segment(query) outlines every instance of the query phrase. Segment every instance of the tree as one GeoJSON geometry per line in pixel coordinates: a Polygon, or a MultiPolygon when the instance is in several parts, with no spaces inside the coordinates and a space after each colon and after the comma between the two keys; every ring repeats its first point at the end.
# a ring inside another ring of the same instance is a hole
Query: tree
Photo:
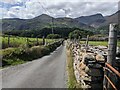
{"type": "Polygon", "coordinates": [[[70,33],[69,34],[69,38],[72,39],[78,39],[82,38],[81,32],[78,30],[76,30],[70,33]]]}
{"type": "Polygon", "coordinates": [[[62,37],[58,34],[48,34],[47,37],[49,39],[57,39],[62,37]]]}
{"type": "Polygon", "coordinates": [[[36,36],[38,37],[36,38],[42,38],[42,35],[40,34],[36,36]]]}
{"type": "MultiPolygon", "coordinates": [[[[35,37],[33,38],[37,37],[41,37],[40,38],[43,36],[46,38],[50,33],[51,35],[51,28],[50,28],[44,27],[46,28],[31,30],[7,30],[6,32],[6,30],[2,32],[3,34],[16,36],[29,37],[35,37]]],[[[54,33],[60,35],[61,38],[68,38],[70,32],[73,32],[74,30],[78,30],[78,32],[80,32],[82,37],[86,37],[87,35],[91,35],[89,36],[93,35],[93,32],[91,32],[95,30],[87,30],[74,27],[73,28],[67,27],[54,27],[54,33]]],[[[77,35],[76,36],[77,38],[77,35]]]]}

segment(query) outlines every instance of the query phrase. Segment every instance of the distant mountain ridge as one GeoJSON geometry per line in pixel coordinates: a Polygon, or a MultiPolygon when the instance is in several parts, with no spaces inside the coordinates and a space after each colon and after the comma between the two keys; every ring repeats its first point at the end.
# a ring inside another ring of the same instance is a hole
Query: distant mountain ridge
{"type": "Polygon", "coordinates": [[[105,19],[102,14],[94,14],[96,15],[84,16],[76,18],[75,19],[82,23],[84,23],[88,25],[96,28],[102,23],[106,20],[105,19]]]}
{"type": "Polygon", "coordinates": [[[53,27],[51,26],[58,27],[71,27],[86,28],[93,28],[87,25],[77,21],[77,20],[70,18],[65,18],[67,17],[61,18],[54,18],[48,15],[44,14],[41,15],[32,19],[20,19],[16,18],[10,19],[2,19],[2,26],[3,30],[28,30],[26,29],[30,30],[34,30],[41,29],[45,27],[53,27]],[[53,18],[53,22],[52,24],[52,20],[53,18]]]}
{"type": "Polygon", "coordinates": [[[102,24],[101,25],[101,26],[105,26],[111,23],[120,23],[120,10],[115,13],[109,16],[106,16],[105,19],[106,21],[102,24]]]}
{"type": "Polygon", "coordinates": [[[48,15],[44,14],[41,15],[31,19],[24,19],[14,18],[2,19],[1,25],[2,23],[2,28],[3,32],[5,30],[34,30],[41,29],[45,27],[75,27],[87,29],[91,29],[98,28],[106,26],[111,23],[118,23],[118,17],[120,13],[120,11],[117,12],[109,16],[104,16],[101,14],[100,13],[88,16],[82,16],[74,19],[72,18],[63,17],[59,18],[54,18],[48,15]]]}

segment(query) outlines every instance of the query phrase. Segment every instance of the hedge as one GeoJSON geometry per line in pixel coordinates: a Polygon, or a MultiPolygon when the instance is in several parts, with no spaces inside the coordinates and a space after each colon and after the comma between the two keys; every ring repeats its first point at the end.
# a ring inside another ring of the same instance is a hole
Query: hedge
{"type": "Polygon", "coordinates": [[[27,61],[31,61],[35,59],[37,59],[45,55],[51,54],[49,53],[53,51],[57,48],[57,47],[61,45],[62,41],[61,40],[56,42],[55,42],[46,46],[34,46],[30,48],[21,48],[23,47],[15,48],[9,48],[2,50],[2,66],[4,67],[5,66],[14,65],[15,63],[20,64],[18,63],[23,63],[27,61]]]}

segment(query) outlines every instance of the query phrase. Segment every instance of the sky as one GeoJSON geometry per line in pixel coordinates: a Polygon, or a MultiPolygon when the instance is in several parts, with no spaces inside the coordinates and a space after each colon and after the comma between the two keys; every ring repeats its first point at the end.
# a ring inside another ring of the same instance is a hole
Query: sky
{"type": "Polygon", "coordinates": [[[87,0],[4,0],[0,1],[0,18],[13,18],[30,19],[36,17],[42,14],[47,14],[53,17],[69,17],[74,18],[82,16],[86,16],[95,14],[100,13],[104,15],[105,16],[110,15],[118,11],[118,4],[119,0],[87,0]]]}

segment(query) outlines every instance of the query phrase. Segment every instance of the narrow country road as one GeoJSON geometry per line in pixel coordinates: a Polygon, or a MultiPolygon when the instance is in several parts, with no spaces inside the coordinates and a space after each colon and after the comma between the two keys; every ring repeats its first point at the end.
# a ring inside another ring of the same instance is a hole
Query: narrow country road
{"type": "Polygon", "coordinates": [[[59,46],[61,47],[57,48],[58,49],[49,55],[39,59],[29,62],[24,64],[11,67],[3,69],[2,74],[2,83],[3,88],[66,88],[66,55],[65,46],[59,46]]]}

